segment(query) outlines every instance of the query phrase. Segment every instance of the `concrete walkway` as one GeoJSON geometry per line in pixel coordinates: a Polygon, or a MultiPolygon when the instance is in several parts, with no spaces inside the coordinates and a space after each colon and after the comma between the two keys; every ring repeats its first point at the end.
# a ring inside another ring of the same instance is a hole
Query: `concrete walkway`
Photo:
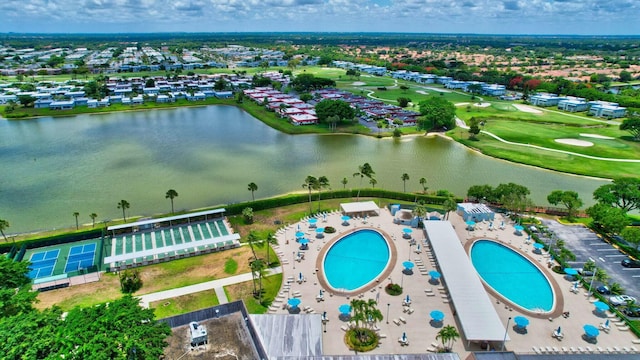
{"type": "MultiPolygon", "coordinates": [[[[223,287],[234,284],[253,280],[250,272],[229,277],[178,288],[147,294],[140,296],[140,307],[148,308],[150,303],[203,291],[213,289],[214,288],[220,304],[228,303],[223,287]]],[[[272,275],[282,273],[282,267],[267,269],[267,275],[272,275]]]]}

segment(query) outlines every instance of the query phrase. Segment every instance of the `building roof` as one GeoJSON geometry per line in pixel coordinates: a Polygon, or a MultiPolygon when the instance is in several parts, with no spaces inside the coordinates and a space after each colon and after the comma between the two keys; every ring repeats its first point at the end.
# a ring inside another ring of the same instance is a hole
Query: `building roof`
{"type": "Polygon", "coordinates": [[[465,338],[470,341],[503,341],[504,338],[509,339],[504,326],[495,309],[477,273],[465,251],[450,222],[446,221],[424,221],[424,227],[441,270],[457,314],[465,338]]]}
{"type": "Polygon", "coordinates": [[[123,224],[110,226],[107,229],[108,231],[141,226],[157,223],[176,220],[207,215],[222,213],[227,210],[223,208],[219,208],[221,209],[216,209],[185,214],[172,216],[169,217],[157,218],[130,223],[123,224]]]}
{"type": "Polygon", "coordinates": [[[365,201],[363,202],[340,203],[341,210],[346,214],[354,213],[373,212],[379,212],[379,206],[373,201],[365,201]]]}

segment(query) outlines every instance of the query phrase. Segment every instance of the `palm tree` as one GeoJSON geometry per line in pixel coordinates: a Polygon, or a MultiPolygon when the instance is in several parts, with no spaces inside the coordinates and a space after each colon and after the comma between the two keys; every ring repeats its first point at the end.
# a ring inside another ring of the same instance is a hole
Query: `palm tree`
{"type": "Polygon", "coordinates": [[[248,190],[251,191],[252,197],[252,201],[255,201],[254,192],[258,190],[258,185],[253,182],[252,182],[248,184],[248,190]]]}
{"type": "Polygon", "coordinates": [[[95,221],[98,215],[96,213],[92,213],[89,215],[92,220],[92,228],[95,227],[95,221]]]}
{"type": "Polygon", "coordinates": [[[118,209],[122,209],[123,217],[123,218],[126,223],[126,215],[125,210],[131,207],[129,202],[125,200],[121,200],[117,205],[118,209]]]}
{"type": "Polygon", "coordinates": [[[354,173],[352,177],[360,177],[360,185],[358,190],[357,199],[359,202],[360,189],[362,186],[362,181],[364,177],[371,179],[375,173],[369,163],[366,163],[358,167],[358,172],[354,173]]]}
{"type": "Polygon", "coordinates": [[[266,248],[267,252],[266,261],[266,266],[269,267],[271,263],[270,262],[269,258],[270,250],[270,245],[277,245],[278,243],[277,239],[276,238],[273,234],[269,232],[267,235],[266,241],[267,245],[266,248]]]}
{"type": "Polygon", "coordinates": [[[452,349],[453,344],[460,336],[456,328],[451,325],[447,325],[441,329],[437,334],[436,339],[440,339],[443,345],[443,349],[448,352],[452,349]]]}
{"type": "Polygon", "coordinates": [[[408,174],[407,173],[403,173],[401,176],[401,180],[403,181],[403,192],[406,192],[406,181],[408,181],[410,179],[408,174]]]}
{"type": "Polygon", "coordinates": [[[428,188],[426,185],[427,181],[426,178],[423,177],[419,179],[419,182],[420,184],[423,188],[423,193],[426,193],[426,191],[428,188]]]}
{"type": "Polygon", "coordinates": [[[375,178],[371,178],[369,181],[369,182],[372,186],[372,188],[375,188],[376,183],[377,185],[377,180],[375,178]]]}
{"type": "Polygon", "coordinates": [[[9,242],[8,241],[4,232],[4,230],[10,227],[10,225],[8,221],[3,219],[0,219],[0,232],[5,240],[5,242],[9,242]]]}
{"type": "Polygon", "coordinates": [[[166,192],[165,197],[166,198],[170,199],[171,203],[171,212],[174,213],[174,198],[177,197],[178,197],[178,193],[173,189],[170,189],[166,192]]]}
{"type": "Polygon", "coordinates": [[[346,189],[346,186],[348,182],[348,180],[345,176],[341,181],[341,182],[343,185],[343,189],[346,189]]]}
{"type": "Polygon", "coordinates": [[[443,203],[443,207],[446,213],[446,221],[447,219],[448,221],[450,212],[455,211],[457,208],[457,204],[454,198],[452,197],[448,197],[443,203]]]}
{"type": "Polygon", "coordinates": [[[261,305],[262,301],[262,295],[263,291],[262,286],[262,280],[264,273],[265,266],[265,262],[261,259],[256,259],[249,263],[255,280],[255,274],[257,274],[258,280],[258,288],[256,289],[254,280],[254,295],[258,295],[259,302],[261,305]]]}
{"type": "Polygon", "coordinates": [[[318,212],[320,212],[320,207],[321,193],[322,189],[327,188],[330,186],[329,179],[325,176],[320,176],[317,180],[318,200],[318,212]]]}
{"type": "Polygon", "coordinates": [[[312,201],[311,196],[311,192],[313,189],[317,189],[318,185],[318,179],[310,175],[306,177],[305,181],[302,185],[302,187],[308,189],[309,199],[310,214],[312,213],[311,202],[312,201]]]}
{"type": "Polygon", "coordinates": [[[247,242],[249,245],[253,255],[254,260],[255,259],[257,259],[257,256],[254,247],[254,245],[258,239],[257,238],[257,237],[253,231],[250,231],[249,235],[247,237],[247,242]]]}
{"type": "Polygon", "coordinates": [[[75,217],[76,225],[76,230],[80,229],[79,228],[78,220],[79,212],[74,212],[73,215],[75,217]]]}
{"type": "Polygon", "coordinates": [[[413,210],[413,212],[418,218],[420,223],[425,216],[427,212],[427,210],[422,201],[420,201],[420,202],[416,204],[413,210]]]}

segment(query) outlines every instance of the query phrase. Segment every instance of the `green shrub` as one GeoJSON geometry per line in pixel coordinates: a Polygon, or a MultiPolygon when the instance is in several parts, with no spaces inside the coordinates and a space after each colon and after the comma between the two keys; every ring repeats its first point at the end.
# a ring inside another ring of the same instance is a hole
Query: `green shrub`
{"type": "Polygon", "coordinates": [[[324,228],[324,232],[328,234],[332,234],[336,232],[336,229],[334,227],[328,226],[324,228]]]}
{"type": "Polygon", "coordinates": [[[402,294],[403,290],[403,289],[399,284],[393,283],[389,283],[385,288],[386,293],[393,296],[397,296],[402,294]]]}
{"type": "Polygon", "coordinates": [[[352,329],[348,330],[345,336],[345,342],[349,348],[354,350],[358,352],[365,352],[370,351],[377,348],[379,339],[378,334],[372,330],[364,328],[359,328],[357,329],[352,329]]]}

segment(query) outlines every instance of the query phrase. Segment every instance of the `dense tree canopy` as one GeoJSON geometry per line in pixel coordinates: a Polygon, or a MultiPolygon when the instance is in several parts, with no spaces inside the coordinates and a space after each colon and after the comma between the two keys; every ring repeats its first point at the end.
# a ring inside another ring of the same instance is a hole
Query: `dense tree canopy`
{"type": "Polygon", "coordinates": [[[355,117],[355,113],[354,109],[350,107],[348,103],[342,100],[337,100],[325,99],[316,104],[315,108],[316,114],[320,122],[329,122],[329,118],[333,116],[338,116],[339,119],[343,121],[351,121],[355,117]]]}
{"type": "Polygon", "coordinates": [[[626,131],[632,134],[634,142],[635,141],[640,141],[640,117],[635,116],[631,116],[624,120],[623,121],[619,126],[620,130],[626,131]]]}
{"type": "Polygon", "coordinates": [[[170,333],[170,328],[164,323],[157,323],[152,309],[144,309],[139,306],[139,300],[128,295],[113,302],[85,308],[76,307],[68,312],[67,316],[63,318],[61,309],[55,308],[38,311],[31,306],[36,299],[37,292],[31,291],[31,281],[27,276],[28,262],[15,262],[7,257],[0,255],[0,352],[2,359],[123,359],[156,359],[161,356],[166,345],[165,340],[170,333]]]}
{"type": "Polygon", "coordinates": [[[594,226],[602,230],[606,233],[615,234],[620,233],[630,222],[624,210],[607,204],[599,203],[587,209],[587,214],[592,218],[594,226]]]}
{"type": "Polygon", "coordinates": [[[479,201],[484,200],[491,202],[496,202],[496,199],[494,195],[494,188],[490,185],[487,184],[483,185],[474,185],[469,188],[467,192],[467,196],[473,200],[479,201]]]}
{"type": "Polygon", "coordinates": [[[331,87],[336,85],[335,81],[327,78],[316,77],[312,74],[300,74],[293,79],[290,84],[291,87],[298,92],[307,92],[327,87],[331,87]]]}
{"type": "Polygon", "coordinates": [[[420,112],[423,117],[420,122],[422,128],[441,129],[449,130],[455,128],[455,114],[456,110],[454,104],[441,97],[432,96],[419,103],[420,112]]]}
{"type": "Polygon", "coordinates": [[[553,190],[547,197],[548,202],[553,205],[561,204],[567,208],[568,213],[567,218],[571,219],[575,216],[575,211],[580,208],[583,204],[582,200],[579,197],[578,193],[574,191],[553,190]]]}
{"type": "Polygon", "coordinates": [[[640,208],[640,178],[616,178],[612,183],[603,185],[596,189],[593,194],[595,200],[600,203],[620,208],[625,212],[640,208]]]}

